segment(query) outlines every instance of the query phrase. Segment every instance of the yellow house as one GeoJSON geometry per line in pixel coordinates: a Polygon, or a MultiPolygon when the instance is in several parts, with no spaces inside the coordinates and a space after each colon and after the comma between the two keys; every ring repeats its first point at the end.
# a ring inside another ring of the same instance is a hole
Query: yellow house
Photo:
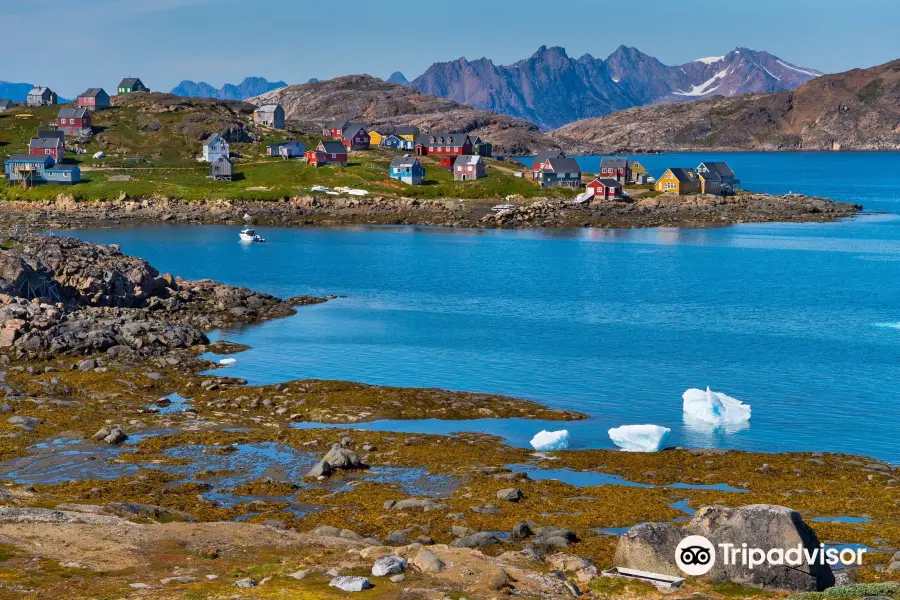
{"type": "Polygon", "coordinates": [[[383,139],[387,136],[382,132],[375,129],[368,131],[370,138],[370,146],[381,146],[383,139]]]}
{"type": "Polygon", "coordinates": [[[666,192],[680,194],[696,193],[700,191],[700,181],[695,171],[690,168],[670,168],[659,178],[656,184],[656,190],[660,192],[666,192]]]}
{"type": "Polygon", "coordinates": [[[419,128],[414,126],[410,126],[406,127],[399,127],[394,134],[401,138],[410,141],[414,143],[420,132],[419,128]]]}
{"type": "Polygon", "coordinates": [[[636,182],[641,181],[647,176],[647,169],[640,163],[636,161],[631,163],[632,181],[636,182]]]}

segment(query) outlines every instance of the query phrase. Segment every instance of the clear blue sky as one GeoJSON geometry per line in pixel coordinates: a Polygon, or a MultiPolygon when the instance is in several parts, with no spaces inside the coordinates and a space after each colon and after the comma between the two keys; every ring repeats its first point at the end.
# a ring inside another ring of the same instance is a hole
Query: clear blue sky
{"type": "Polygon", "coordinates": [[[701,57],[722,55],[738,45],[768,51],[798,65],[831,72],[880,64],[900,57],[900,0],[716,0],[641,0],[636,2],[600,0],[484,0],[473,2],[386,0],[143,0],[0,0],[0,80],[48,85],[64,97],[73,97],[87,87],[102,86],[111,91],[123,76],[139,76],[151,89],[167,91],[183,79],[203,80],[217,86],[253,75],[296,83],[354,73],[366,73],[383,77],[398,69],[412,79],[436,61],[486,56],[503,65],[531,55],[541,45],[563,45],[572,57],[588,53],[603,58],[621,44],[633,46],[669,64],[679,64],[701,57]],[[57,26],[60,40],[41,49],[33,41],[46,41],[57,26]]]}

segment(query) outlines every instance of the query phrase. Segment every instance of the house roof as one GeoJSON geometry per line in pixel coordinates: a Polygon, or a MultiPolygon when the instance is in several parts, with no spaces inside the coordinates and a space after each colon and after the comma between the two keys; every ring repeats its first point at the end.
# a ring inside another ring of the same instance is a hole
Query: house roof
{"type": "Polygon", "coordinates": [[[552,171],[557,173],[561,172],[570,173],[580,173],[581,171],[580,167],[575,159],[571,158],[556,158],[552,157],[543,162],[549,162],[552,171]]]}
{"type": "Polygon", "coordinates": [[[347,121],[343,120],[333,120],[325,122],[325,129],[343,129],[348,123],[347,121]]]}
{"type": "Polygon", "coordinates": [[[538,153],[534,158],[534,162],[542,163],[551,158],[564,158],[567,156],[560,150],[545,150],[538,153]]]}
{"type": "Polygon", "coordinates": [[[601,159],[600,167],[601,169],[606,168],[628,168],[629,162],[627,158],[619,157],[605,157],[601,159]]]}
{"type": "Polygon", "coordinates": [[[29,148],[42,149],[58,149],[62,144],[61,139],[55,138],[36,137],[30,139],[29,148]]]}
{"type": "Polygon", "coordinates": [[[260,106],[256,109],[256,112],[263,112],[267,113],[271,112],[275,112],[277,109],[282,108],[280,104],[268,104],[260,106]]]}
{"type": "Polygon", "coordinates": [[[690,168],[670,168],[669,171],[681,182],[689,183],[696,181],[696,174],[694,170],[690,168]]]}
{"type": "Polygon", "coordinates": [[[395,157],[391,162],[390,167],[411,167],[420,163],[416,157],[406,155],[404,156],[395,157]]]}
{"type": "Polygon", "coordinates": [[[282,147],[292,145],[297,145],[304,146],[301,141],[295,140],[287,140],[285,141],[269,144],[269,148],[276,150],[282,147]]]}
{"type": "Polygon", "coordinates": [[[80,171],[79,167],[75,164],[69,163],[57,163],[52,167],[47,168],[47,171],[68,171],[72,172],[76,171],[80,171]]]}
{"type": "Polygon", "coordinates": [[[433,143],[439,145],[457,147],[464,145],[467,138],[471,142],[471,138],[467,134],[461,133],[423,133],[418,136],[416,143],[425,146],[433,143]],[[432,137],[437,141],[431,142],[432,137]]]}
{"type": "Polygon", "coordinates": [[[233,163],[230,158],[227,157],[223,155],[221,155],[215,160],[214,160],[212,164],[223,162],[226,162],[230,164],[234,164],[233,163]]]}
{"type": "Polygon", "coordinates": [[[136,83],[140,82],[140,78],[124,78],[120,83],[118,87],[133,88],[136,83]]]}
{"type": "Polygon", "coordinates": [[[94,97],[98,96],[102,92],[106,92],[101,88],[88,88],[85,92],[80,95],[80,97],[94,97]]]}
{"type": "Polygon", "coordinates": [[[5,162],[28,162],[45,163],[53,160],[51,156],[47,155],[14,154],[9,157],[9,159],[5,162]]]}
{"type": "Polygon", "coordinates": [[[38,130],[37,135],[34,137],[41,138],[45,138],[56,139],[64,141],[65,137],[65,133],[60,131],[54,130],[38,130]]]}
{"type": "Polygon", "coordinates": [[[42,96],[46,93],[52,93],[52,90],[46,87],[35,86],[28,94],[29,96],[36,95],[42,96]]]}
{"type": "Polygon", "coordinates": [[[405,126],[401,127],[397,127],[395,131],[397,135],[415,135],[419,132],[419,128],[414,126],[405,126]]]}
{"type": "Polygon", "coordinates": [[[346,148],[342,142],[333,140],[323,140],[319,143],[323,151],[330,154],[344,154],[347,152],[346,148]]]}
{"type": "Polygon", "coordinates": [[[349,122],[344,125],[342,129],[343,129],[342,134],[347,135],[349,131],[352,134],[356,134],[360,129],[367,130],[365,126],[360,123],[355,123],[349,122]]]}
{"type": "Polygon", "coordinates": [[[470,165],[474,166],[481,162],[482,164],[484,159],[479,155],[461,155],[455,160],[454,166],[460,166],[462,167],[470,165]]]}
{"type": "Polygon", "coordinates": [[[596,178],[587,185],[589,187],[596,183],[598,183],[606,187],[621,188],[621,184],[617,180],[609,178],[596,178]]]}
{"type": "Polygon", "coordinates": [[[707,168],[710,173],[715,173],[722,178],[730,178],[735,176],[733,171],[726,162],[717,161],[719,162],[703,162],[698,167],[698,172],[702,166],[707,168]]]}
{"type": "Polygon", "coordinates": [[[219,140],[225,141],[220,134],[216,133],[214,133],[204,141],[204,147],[209,146],[213,143],[219,140]]]}
{"type": "Polygon", "coordinates": [[[79,107],[65,107],[60,109],[58,114],[58,118],[83,118],[88,112],[87,108],[79,107]]]}

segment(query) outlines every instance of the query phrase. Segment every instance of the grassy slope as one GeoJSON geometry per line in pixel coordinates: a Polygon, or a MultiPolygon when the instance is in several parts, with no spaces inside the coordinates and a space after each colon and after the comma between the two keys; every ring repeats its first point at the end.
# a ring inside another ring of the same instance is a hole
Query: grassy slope
{"type": "MultiPolygon", "coordinates": [[[[157,195],[195,200],[207,199],[272,200],[303,194],[313,185],[358,187],[379,195],[401,196],[424,199],[445,197],[495,200],[510,194],[520,194],[526,197],[574,195],[571,190],[543,190],[524,179],[513,177],[518,163],[487,160],[488,177],[476,182],[455,183],[450,172],[439,169],[436,160],[428,157],[421,159],[427,170],[426,185],[410,186],[393,181],[386,175],[391,158],[401,153],[382,148],[352,153],[348,167],[329,166],[316,169],[296,160],[288,161],[265,156],[265,144],[290,138],[297,138],[312,148],[319,138],[296,131],[281,132],[265,129],[255,130],[262,137],[258,143],[231,143],[232,152],[241,155],[234,162],[238,178],[231,182],[207,181],[208,165],[194,159],[202,152],[197,130],[215,131],[222,120],[222,104],[210,107],[195,107],[173,112],[148,112],[144,106],[124,105],[94,114],[95,137],[86,145],[87,155],[76,155],[70,150],[77,144],[67,139],[67,162],[76,161],[82,168],[82,184],[70,187],[47,185],[26,189],[17,186],[0,188],[0,199],[50,199],[63,191],[79,200],[106,200],[124,197],[139,198],[157,195]],[[108,181],[111,175],[130,175],[132,181],[108,181]],[[91,158],[99,149],[107,153],[104,159],[91,158]],[[139,163],[125,159],[137,157],[145,160],[139,163]],[[218,116],[206,118],[204,112],[218,116]],[[205,123],[196,125],[204,117],[205,123]]],[[[43,107],[28,110],[34,117],[19,120],[12,115],[26,111],[20,108],[0,116],[0,158],[26,151],[28,142],[42,123],[54,122],[59,107],[43,107]]],[[[246,114],[224,116],[247,123],[246,114]]]]}

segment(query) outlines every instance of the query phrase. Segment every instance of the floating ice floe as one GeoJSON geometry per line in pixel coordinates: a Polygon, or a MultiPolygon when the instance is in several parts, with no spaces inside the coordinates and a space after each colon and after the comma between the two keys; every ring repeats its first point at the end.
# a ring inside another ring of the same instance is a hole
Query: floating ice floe
{"type": "Polygon", "coordinates": [[[708,386],[706,391],[693,388],[683,393],[683,412],[694,419],[715,425],[724,425],[748,422],[751,417],[751,406],[722,393],[711,391],[708,386]]]}
{"type": "Polygon", "coordinates": [[[660,450],[671,429],[656,425],[626,425],[611,429],[607,432],[614,444],[625,451],[636,452],[655,452],[660,450]]]}
{"type": "Polygon", "coordinates": [[[232,358],[225,358],[220,360],[218,364],[221,365],[226,366],[235,364],[237,362],[236,359],[232,358]]]}
{"type": "Polygon", "coordinates": [[[564,450],[568,448],[569,440],[569,430],[551,431],[542,430],[533,437],[530,442],[533,448],[540,451],[564,450]]]}

